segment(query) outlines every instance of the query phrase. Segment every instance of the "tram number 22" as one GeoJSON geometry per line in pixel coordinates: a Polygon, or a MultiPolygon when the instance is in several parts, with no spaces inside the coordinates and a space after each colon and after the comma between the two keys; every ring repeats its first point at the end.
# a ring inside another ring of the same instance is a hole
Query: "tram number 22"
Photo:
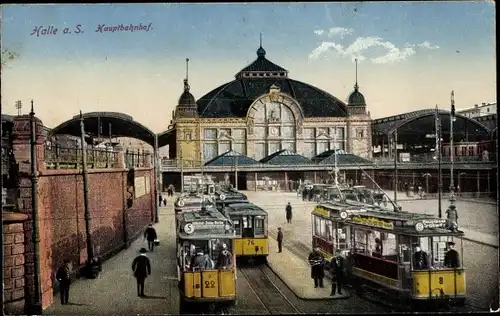
{"type": "Polygon", "coordinates": [[[439,284],[443,284],[444,282],[443,277],[439,277],[439,284]]]}
{"type": "Polygon", "coordinates": [[[248,241],[247,239],[247,244],[248,246],[252,245],[253,247],[254,243],[254,240],[250,239],[248,241]]]}
{"type": "Polygon", "coordinates": [[[215,288],[215,281],[206,281],[204,282],[205,288],[215,288]]]}

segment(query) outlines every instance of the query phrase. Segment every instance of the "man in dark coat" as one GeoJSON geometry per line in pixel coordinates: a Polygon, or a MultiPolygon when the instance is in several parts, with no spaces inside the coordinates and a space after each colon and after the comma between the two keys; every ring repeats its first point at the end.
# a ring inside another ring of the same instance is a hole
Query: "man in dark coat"
{"type": "Polygon", "coordinates": [[[306,187],[304,186],[306,185],[303,185],[302,190],[302,200],[305,201],[306,201],[308,195],[308,191],[306,187]]]}
{"type": "Polygon", "coordinates": [[[231,252],[227,249],[227,245],[226,244],[222,244],[222,250],[219,255],[218,258],[217,266],[221,269],[229,269],[232,267],[233,259],[231,252]]]}
{"type": "Polygon", "coordinates": [[[338,294],[341,295],[342,293],[342,286],[344,279],[345,274],[344,270],[345,264],[345,259],[341,256],[341,252],[339,248],[336,251],[336,255],[332,260],[330,264],[330,266],[332,277],[332,285],[331,296],[335,295],[337,288],[338,290],[338,294]]]}
{"type": "Polygon", "coordinates": [[[144,238],[148,241],[148,247],[150,251],[153,251],[154,249],[154,242],[157,238],[157,234],[155,229],[154,229],[152,224],[149,224],[149,227],[145,230],[144,234],[144,238]]]}
{"type": "Polygon", "coordinates": [[[320,253],[318,248],[315,248],[311,253],[308,258],[309,263],[311,267],[311,277],[314,281],[315,288],[319,287],[323,288],[324,287],[323,283],[324,273],[324,258],[320,253]]]}
{"type": "Polygon", "coordinates": [[[144,288],[145,280],[151,273],[151,266],[149,258],[146,256],[147,250],[144,248],[140,248],[140,254],[134,260],[132,265],[132,269],[137,282],[137,293],[140,298],[145,296],[144,292],[144,288]]]}
{"type": "Polygon", "coordinates": [[[452,268],[456,268],[460,267],[459,255],[457,251],[454,249],[455,243],[453,242],[448,242],[448,248],[449,248],[445,255],[444,259],[444,263],[445,267],[452,268]]]}
{"type": "Polygon", "coordinates": [[[290,202],[289,201],[286,207],[286,217],[287,223],[291,223],[292,219],[292,207],[290,202]]]}
{"type": "Polygon", "coordinates": [[[281,227],[279,227],[278,230],[277,238],[278,246],[278,253],[281,253],[282,251],[283,234],[282,229],[281,231],[281,227]]]}
{"type": "Polygon", "coordinates": [[[58,269],[56,274],[56,278],[59,283],[60,294],[61,304],[64,305],[68,304],[69,296],[69,292],[71,281],[69,264],[69,260],[65,259],[63,262],[62,266],[58,269]]]}
{"type": "Polygon", "coordinates": [[[413,262],[414,269],[420,269],[420,270],[424,269],[428,269],[428,257],[427,253],[420,248],[420,246],[416,246],[414,255],[413,262]]]}
{"type": "Polygon", "coordinates": [[[163,200],[162,196],[160,194],[158,198],[159,203],[159,207],[161,207],[163,200]]]}

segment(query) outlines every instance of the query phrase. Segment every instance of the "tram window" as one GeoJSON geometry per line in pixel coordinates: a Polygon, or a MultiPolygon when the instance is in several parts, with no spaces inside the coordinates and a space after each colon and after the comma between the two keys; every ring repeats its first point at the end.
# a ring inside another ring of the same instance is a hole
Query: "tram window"
{"type": "Polygon", "coordinates": [[[264,223],[264,219],[260,217],[255,217],[254,232],[255,235],[263,235],[265,234],[264,223]]]}
{"type": "Polygon", "coordinates": [[[398,252],[396,246],[396,236],[393,234],[389,233],[387,234],[381,234],[386,238],[381,238],[382,242],[382,253],[383,259],[393,261],[397,261],[398,252]]]}
{"type": "Polygon", "coordinates": [[[240,219],[233,219],[234,226],[235,230],[235,234],[238,236],[240,236],[242,232],[241,221],[240,219]]]}
{"type": "Polygon", "coordinates": [[[315,217],[314,220],[314,232],[315,236],[321,236],[321,232],[320,225],[321,218],[319,217],[315,217]]]}
{"type": "Polygon", "coordinates": [[[399,235],[399,243],[400,259],[402,263],[408,263],[408,265],[411,261],[412,250],[411,247],[411,240],[410,236],[404,235],[399,235]]]}
{"type": "Polygon", "coordinates": [[[250,218],[248,216],[244,216],[243,218],[242,216],[243,222],[243,228],[252,228],[252,221],[248,219],[250,218]]]}
{"type": "Polygon", "coordinates": [[[321,228],[321,234],[320,236],[324,239],[325,239],[326,241],[327,237],[326,220],[324,219],[320,219],[321,225],[320,224],[321,228]]]}
{"type": "Polygon", "coordinates": [[[326,221],[326,234],[327,240],[331,242],[333,238],[332,237],[332,233],[333,229],[332,231],[333,223],[330,221],[326,221]]]}
{"type": "Polygon", "coordinates": [[[436,237],[431,237],[433,245],[432,250],[433,250],[432,257],[433,266],[441,267],[444,263],[444,259],[447,249],[447,243],[449,238],[446,236],[434,236],[436,237]]]}
{"type": "Polygon", "coordinates": [[[335,248],[342,249],[347,249],[348,247],[348,239],[347,241],[348,233],[348,226],[346,226],[342,223],[336,223],[334,242],[335,242],[335,248]]]}
{"type": "Polygon", "coordinates": [[[367,246],[366,241],[367,233],[365,230],[357,229],[355,231],[355,242],[354,247],[355,251],[361,253],[365,254],[367,250],[367,246]]]}

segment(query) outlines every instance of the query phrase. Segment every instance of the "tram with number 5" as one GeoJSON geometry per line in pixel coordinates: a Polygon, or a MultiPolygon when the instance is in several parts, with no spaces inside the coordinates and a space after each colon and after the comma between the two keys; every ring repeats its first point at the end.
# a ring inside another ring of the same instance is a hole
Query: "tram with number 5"
{"type": "Polygon", "coordinates": [[[208,307],[208,311],[212,312],[218,308],[225,308],[234,304],[236,300],[236,259],[234,252],[235,230],[232,222],[226,217],[213,207],[209,208],[203,207],[201,210],[176,214],[177,252],[177,264],[180,300],[180,309],[181,313],[189,312],[196,307],[204,306],[208,307]]]}
{"type": "Polygon", "coordinates": [[[250,259],[250,261],[256,261],[259,263],[265,263],[269,254],[268,225],[268,215],[266,211],[257,205],[256,205],[247,201],[244,203],[232,203],[225,206],[223,210],[224,215],[234,223],[236,237],[234,250],[237,257],[245,257],[250,259]]]}
{"type": "Polygon", "coordinates": [[[429,215],[387,210],[377,207],[348,205],[340,202],[318,204],[312,212],[313,233],[312,244],[320,250],[329,262],[336,250],[340,249],[345,259],[347,280],[354,285],[358,294],[363,295],[367,291],[391,298],[404,305],[411,304],[412,308],[440,303],[455,305],[463,305],[466,298],[466,270],[463,265],[463,247],[462,240],[464,233],[448,224],[447,220],[429,215]]]}

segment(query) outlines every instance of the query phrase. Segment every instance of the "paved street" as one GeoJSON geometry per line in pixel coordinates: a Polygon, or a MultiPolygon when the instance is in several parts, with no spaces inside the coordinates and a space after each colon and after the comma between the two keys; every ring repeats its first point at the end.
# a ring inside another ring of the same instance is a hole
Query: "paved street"
{"type": "MultiPolygon", "coordinates": [[[[297,248],[311,247],[311,212],[315,204],[311,202],[303,202],[295,193],[287,192],[260,192],[246,191],[248,198],[266,209],[269,214],[269,228],[274,231],[279,227],[283,228],[285,241],[296,245],[297,248]],[[293,224],[287,224],[285,218],[285,206],[287,202],[291,202],[293,207],[293,224]]],[[[475,305],[471,308],[488,309],[492,300],[498,300],[498,273],[498,250],[493,247],[484,245],[469,241],[464,241],[464,264],[467,268],[467,289],[469,297],[469,304],[475,305]]],[[[459,201],[455,204],[459,210],[459,222],[461,226],[469,228],[473,233],[475,229],[485,232],[498,235],[498,219],[495,206],[486,204],[459,201]]],[[[404,210],[430,213],[437,212],[437,200],[414,200],[416,201],[400,202],[404,210]]],[[[447,204],[443,203],[443,211],[446,210],[447,204]]]]}

